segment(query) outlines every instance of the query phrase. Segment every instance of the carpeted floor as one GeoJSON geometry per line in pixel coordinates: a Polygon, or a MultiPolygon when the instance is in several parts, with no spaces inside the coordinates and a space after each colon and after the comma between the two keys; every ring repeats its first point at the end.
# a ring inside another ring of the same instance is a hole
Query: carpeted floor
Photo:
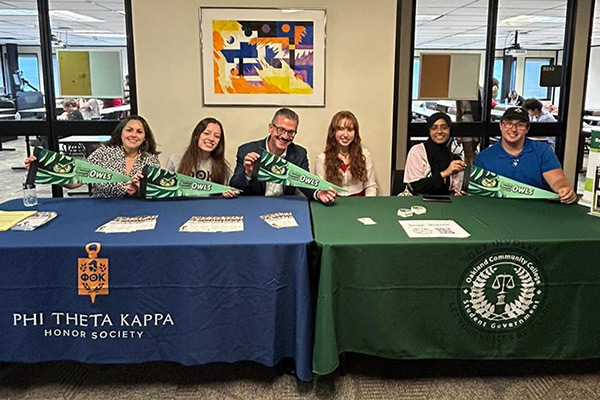
{"type": "Polygon", "coordinates": [[[546,361],[465,361],[429,360],[396,361],[352,354],[348,356],[345,376],[337,372],[325,377],[316,377],[311,383],[304,383],[289,375],[279,375],[278,369],[247,362],[234,364],[214,364],[192,367],[186,367],[170,363],[151,363],[136,365],[91,365],[69,362],[26,364],[0,363],[0,399],[264,399],[345,399],[354,400],[387,399],[576,399],[600,399],[600,360],[550,362],[546,361]]]}

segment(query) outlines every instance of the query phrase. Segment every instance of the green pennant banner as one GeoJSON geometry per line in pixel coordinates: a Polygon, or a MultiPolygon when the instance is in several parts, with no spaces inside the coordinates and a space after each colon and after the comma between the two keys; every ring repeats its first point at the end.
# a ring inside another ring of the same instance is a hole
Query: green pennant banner
{"type": "Polygon", "coordinates": [[[327,190],[331,187],[339,192],[344,191],[341,187],[330,183],[307,171],[265,150],[262,154],[260,160],[260,166],[256,176],[259,181],[276,183],[289,186],[304,188],[327,190]]]}
{"type": "Polygon", "coordinates": [[[104,183],[127,182],[132,181],[131,177],[102,168],[86,161],[75,158],[38,147],[34,151],[37,160],[31,163],[27,178],[27,183],[46,184],[61,184],[80,183],[84,184],[95,183],[104,183]]]}
{"type": "Polygon", "coordinates": [[[143,172],[144,177],[141,182],[140,192],[142,197],[147,199],[181,197],[191,197],[215,194],[220,194],[235,189],[231,187],[199,179],[158,168],[150,166],[145,166],[143,172]]]}
{"type": "Polygon", "coordinates": [[[471,194],[489,197],[504,198],[535,199],[559,199],[559,195],[533,186],[522,183],[475,166],[470,166],[464,172],[463,190],[471,194]]]}

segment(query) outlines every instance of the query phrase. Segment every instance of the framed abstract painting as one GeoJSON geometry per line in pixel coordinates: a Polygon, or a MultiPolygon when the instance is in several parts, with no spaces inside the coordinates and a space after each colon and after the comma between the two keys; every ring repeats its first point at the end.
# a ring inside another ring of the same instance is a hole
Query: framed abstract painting
{"type": "Polygon", "coordinates": [[[202,57],[203,99],[205,105],[252,105],[325,106],[325,37],[326,13],[324,9],[305,9],[209,8],[201,7],[200,12],[201,50],[202,57]]]}

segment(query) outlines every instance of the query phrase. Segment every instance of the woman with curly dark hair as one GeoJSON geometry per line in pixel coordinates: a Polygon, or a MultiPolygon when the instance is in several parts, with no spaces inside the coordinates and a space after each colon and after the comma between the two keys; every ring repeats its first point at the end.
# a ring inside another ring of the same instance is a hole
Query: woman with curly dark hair
{"type": "Polygon", "coordinates": [[[373,163],[369,151],[361,145],[361,140],[358,121],[355,115],[349,111],[340,111],[333,116],[328,131],[325,152],[318,155],[316,165],[316,174],[327,181],[342,187],[345,191],[338,194],[342,196],[377,196],[377,185],[373,163]]]}
{"type": "MultiPolygon", "coordinates": [[[[113,131],[110,140],[90,154],[87,161],[100,167],[131,177],[132,181],[125,183],[100,183],[91,185],[91,196],[107,198],[133,196],[139,196],[139,186],[144,166],[160,167],[156,141],[148,123],[144,118],[138,115],[133,115],[121,121],[113,131]]],[[[24,161],[27,169],[36,158],[33,154],[24,161]]],[[[65,187],[72,188],[80,187],[80,183],[62,185],[65,187]]]]}

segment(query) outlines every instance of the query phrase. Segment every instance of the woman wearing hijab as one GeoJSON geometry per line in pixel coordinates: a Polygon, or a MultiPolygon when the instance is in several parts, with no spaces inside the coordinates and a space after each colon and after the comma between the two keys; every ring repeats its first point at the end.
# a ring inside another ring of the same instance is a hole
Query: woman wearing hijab
{"type": "Polygon", "coordinates": [[[459,196],[462,183],[462,171],[466,168],[466,164],[459,156],[452,154],[448,146],[450,140],[451,120],[447,114],[440,112],[436,112],[427,119],[427,127],[429,131],[429,137],[425,143],[417,144],[410,149],[407,157],[404,175],[404,181],[412,194],[441,195],[455,194],[459,196]]]}

